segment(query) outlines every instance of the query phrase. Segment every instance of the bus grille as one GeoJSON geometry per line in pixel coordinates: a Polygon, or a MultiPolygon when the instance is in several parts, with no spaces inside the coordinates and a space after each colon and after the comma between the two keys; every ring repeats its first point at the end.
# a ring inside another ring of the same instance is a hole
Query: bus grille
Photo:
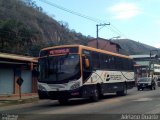
{"type": "Polygon", "coordinates": [[[65,85],[53,84],[49,84],[48,86],[52,88],[65,88],[65,85]]]}

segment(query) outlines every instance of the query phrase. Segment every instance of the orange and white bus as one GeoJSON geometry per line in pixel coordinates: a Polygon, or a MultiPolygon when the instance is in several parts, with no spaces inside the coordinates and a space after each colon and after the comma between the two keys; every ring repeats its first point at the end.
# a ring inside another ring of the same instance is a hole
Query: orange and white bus
{"type": "Polygon", "coordinates": [[[38,93],[40,99],[48,99],[59,100],[60,103],[65,103],[71,98],[91,98],[94,102],[98,100],[100,96],[102,96],[106,93],[112,93],[116,92],[118,96],[119,95],[127,95],[127,89],[133,88],[135,84],[133,68],[133,60],[127,56],[98,49],[80,45],[65,45],[61,46],[58,46],[45,48],[40,51],[39,60],[39,71],[40,73],[38,83],[38,93]]]}

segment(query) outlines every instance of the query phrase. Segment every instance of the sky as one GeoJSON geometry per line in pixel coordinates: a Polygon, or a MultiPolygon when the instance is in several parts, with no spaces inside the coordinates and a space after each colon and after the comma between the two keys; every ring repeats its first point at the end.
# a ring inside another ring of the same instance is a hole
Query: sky
{"type": "Polygon", "coordinates": [[[106,23],[106,24],[110,23],[110,25],[107,25],[103,27],[101,26],[97,27],[99,28],[98,33],[99,33],[98,37],[104,38],[107,39],[117,39],[116,37],[120,36],[120,38],[125,38],[133,40],[142,43],[159,48],[160,48],[160,9],[159,4],[160,6],[160,0],[35,0],[37,5],[42,7],[44,12],[58,21],[68,24],[69,29],[74,30],[83,34],[83,35],[95,37],[98,35],[96,33],[96,27],[97,23],[98,25],[106,23]],[[56,7],[53,4],[65,9],[82,15],[91,18],[96,19],[96,21],[93,21],[70,13],[56,7]],[[51,5],[44,3],[48,1],[51,5]]]}

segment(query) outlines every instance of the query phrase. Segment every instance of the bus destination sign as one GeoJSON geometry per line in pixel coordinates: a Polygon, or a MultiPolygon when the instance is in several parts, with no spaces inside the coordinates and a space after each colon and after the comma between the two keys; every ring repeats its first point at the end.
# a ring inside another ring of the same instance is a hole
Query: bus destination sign
{"type": "Polygon", "coordinates": [[[46,50],[42,50],[40,54],[41,58],[43,56],[50,55],[54,55],[63,54],[74,53],[78,53],[78,47],[63,47],[61,48],[54,48],[46,50]]]}
{"type": "Polygon", "coordinates": [[[65,48],[57,48],[48,50],[48,54],[51,55],[63,54],[74,53],[78,53],[78,47],[67,47],[65,48]]]}
{"type": "Polygon", "coordinates": [[[50,55],[61,54],[65,54],[70,53],[70,49],[66,48],[62,48],[64,49],[60,49],[50,50],[49,53],[50,55]]]}

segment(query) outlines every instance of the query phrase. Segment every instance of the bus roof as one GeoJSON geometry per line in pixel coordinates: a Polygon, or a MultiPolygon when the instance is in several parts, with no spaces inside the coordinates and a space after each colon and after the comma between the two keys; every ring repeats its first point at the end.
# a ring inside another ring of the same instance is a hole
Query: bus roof
{"type": "Polygon", "coordinates": [[[95,48],[82,45],[78,45],[74,44],[75,45],[63,45],[50,47],[44,48],[40,51],[42,51],[49,50],[55,48],[68,47],[79,47],[80,49],[84,49],[98,52],[107,54],[115,56],[120,57],[131,59],[133,59],[131,57],[124,55],[112,52],[108,51],[95,48]]]}

